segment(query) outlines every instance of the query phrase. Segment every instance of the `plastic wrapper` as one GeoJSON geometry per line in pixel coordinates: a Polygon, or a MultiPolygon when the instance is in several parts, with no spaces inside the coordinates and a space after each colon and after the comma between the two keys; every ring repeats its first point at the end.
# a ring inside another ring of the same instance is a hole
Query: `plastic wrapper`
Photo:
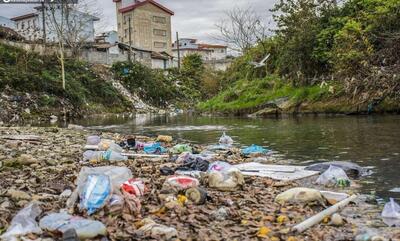
{"type": "Polygon", "coordinates": [[[26,235],[31,233],[40,234],[42,233],[42,231],[35,219],[41,214],[41,210],[37,202],[33,202],[26,207],[19,211],[16,215],[12,220],[10,226],[4,234],[0,236],[1,240],[10,241],[19,240],[18,237],[26,235]]]}
{"type": "Polygon", "coordinates": [[[199,181],[195,178],[187,176],[173,176],[169,178],[168,177],[163,186],[163,190],[169,191],[170,190],[174,192],[179,191],[181,191],[192,187],[196,187],[199,185],[199,181]]]}
{"type": "Polygon", "coordinates": [[[232,191],[236,190],[241,187],[244,183],[244,179],[242,174],[240,170],[225,162],[218,161],[213,163],[209,166],[208,173],[208,183],[209,187],[217,189],[221,191],[232,191]]]}
{"type": "Polygon", "coordinates": [[[122,184],[121,187],[121,188],[124,192],[128,193],[137,197],[142,197],[147,191],[147,189],[144,183],[141,179],[130,179],[122,184]]]}
{"type": "Polygon", "coordinates": [[[40,227],[51,232],[57,231],[63,233],[70,229],[75,229],[76,233],[81,240],[96,238],[95,237],[100,235],[105,236],[107,233],[105,225],[102,222],[82,218],[76,216],[72,216],[66,213],[52,213],[42,218],[39,223],[40,227]]]}
{"type": "Polygon", "coordinates": [[[176,145],[170,149],[170,152],[173,154],[180,154],[186,152],[192,153],[192,149],[189,145],[185,144],[178,144],[176,145]]]}
{"type": "Polygon", "coordinates": [[[390,200],[387,204],[386,203],[382,212],[382,217],[386,218],[399,219],[400,219],[400,206],[398,203],[397,204],[393,198],[390,198],[390,200]]]}
{"type": "Polygon", "coordinates": [[[349,186],[350,184],[350,180],[344,171],[344,170],[338,167],[334,166],[330,166],[324,173],[320,175],[318,179],[316,181],[317,184],[329,186],[349,186]]]}
{"type": "Polygon", "coordinates": [[[94,213],[99,209],[105,206],[108,201],[111,197],[112,193],[112,188],[111,184],[110,177],[106,175],[93,174],[88,176],[84,186],[80,194],[80,207],[87,210],[87,213],[90,215],[94,213]]]}
{"type": "Polygon", "coordinates": [[[223,135],[221,136],[219,140],[219,144],[228,145],[232,145],[233,143],[233,139],[224,132],[223,131],[223,135]]]}

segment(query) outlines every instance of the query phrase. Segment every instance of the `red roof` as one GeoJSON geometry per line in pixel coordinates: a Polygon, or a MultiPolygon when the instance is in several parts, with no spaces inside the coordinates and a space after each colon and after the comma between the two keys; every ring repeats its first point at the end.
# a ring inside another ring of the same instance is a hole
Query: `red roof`
{"type": "Polygon", "coordinates": [[[199,48],[227,48],[227,46],[222,45],[206,44],[198,44],[199,48]]]}
{"type": "MultiPolygon", "coordinates": [[[[162,5],[152,0],[143,0],[145,1],[138,2],[126,7],[119,9],[119,12],[122,13],[128,12],[135,9],[148,3],[152,4],[157,7],[166,12],[172,15],[174,15],[174,12],[170,10],[162,5]]],[[[122,0],[113,0],[113,2],[119,2],[122,0]]]]}
{"type": "Polygon", "coordinates": [[[37,16],[37,14],[35,13],[32,13],[28,14],[20,16],[19,16],[9,19],[13,21],[17,21],[25,19],[30,18],[37,16]]]}

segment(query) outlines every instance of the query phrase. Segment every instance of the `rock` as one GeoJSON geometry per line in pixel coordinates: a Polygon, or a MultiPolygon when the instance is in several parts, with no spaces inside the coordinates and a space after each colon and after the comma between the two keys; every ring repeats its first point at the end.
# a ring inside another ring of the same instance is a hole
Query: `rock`
{"type": "Polygon", "coordinates": [[[38,162],[38,160],[31,155],[26,154],[22,154],[18,159],[18,163],[21,165],[26,165],[37,164],[38,162]]]}
{"type": "Polygon", "coordinates": [[[331,218],[331,225],[336,226],[342,226],[344,223],[343,219],[340,214],[336,213],[332,215],[331,218]]]}
{"type": "Polygon", "coordinates": [[[60,195],[60,198],[67,198],[71,196],[72,192],[70,189],[68,189],[64,190],[60,195]]]}
{"type": "Polygon", "coordinates": [[[229,213],[227,209],[223,207],[222,207],[217,210],[212,212],[211,214],[214,219],[218,221],[222,221],[227,219],[229,215],[229,213]]]}
{"type": "Polygon", "coordinates": [[[16,201],[23,200],[30,200],[31,198],[31,197],[28,193],[21,191],[13,189],[9,189],[7,192],[7,193],[11,198],[12,199],[16,201]]]}

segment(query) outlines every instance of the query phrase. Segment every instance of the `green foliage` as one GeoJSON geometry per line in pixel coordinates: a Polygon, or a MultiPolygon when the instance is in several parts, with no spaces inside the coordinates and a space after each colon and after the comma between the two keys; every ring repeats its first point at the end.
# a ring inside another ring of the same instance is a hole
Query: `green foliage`
{"type": "Polygon", "coordinates": [[[0,43],[0,91],[7,86],[13,90],[31,93],[43,93],[42,97],[38,100],[40,105],[57,107],[55,106],[60,103],[55,98],[64,99],[78,109],[84,109],[91,104],[101,105],[106,108],[110,108],[122,110],[126,109],[128,106],[124,98],[115,90],[111,84],[100,78],[91,70],[88,64],[74,60],[66,60],[66,90],[62,90],[61,75],[57,58],[54,56],[40,56],[36,54],[24,51],[20,49],[6,45],[0,43]]]}

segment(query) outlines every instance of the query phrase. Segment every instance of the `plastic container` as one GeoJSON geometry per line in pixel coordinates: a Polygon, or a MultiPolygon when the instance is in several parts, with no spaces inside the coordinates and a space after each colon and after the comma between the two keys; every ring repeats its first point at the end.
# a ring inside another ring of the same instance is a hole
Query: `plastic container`
{"type": "Polygon", "coordinates": [[[63,233],[70,229],[74,229],[76,232],[79,239],[83,240],[88,239],[92,239],[100,235],[105,236],[107,233],[105,225],[102,222],[82,218],[76,216],[72,216],[66,213],[52,213],[42,218],[39,223],[40,227],[51,232],[58,231],[63,233]]]}
{"type": "Polygon", "coordinates": [[[111,197],[112,193],[112,188],[111,184],[110,177],[106,175],[96,174],[91,174],[93,175],[88,175],[87,179],[80,194],[80,206],[82,209],[86,209],[88,214],[90,215],[94,213],[99,209],[105,206],[108,201],[111,197]]]}
{"type": "Polygon", "coordinates": [[[128,157],[127,156],[123,156],[120,152],[112,151],[113,150],[109,150],[107,151],[102,153],[102,160],[110,161],[110,162],[127,161],[128,159],[128,157]]]}

